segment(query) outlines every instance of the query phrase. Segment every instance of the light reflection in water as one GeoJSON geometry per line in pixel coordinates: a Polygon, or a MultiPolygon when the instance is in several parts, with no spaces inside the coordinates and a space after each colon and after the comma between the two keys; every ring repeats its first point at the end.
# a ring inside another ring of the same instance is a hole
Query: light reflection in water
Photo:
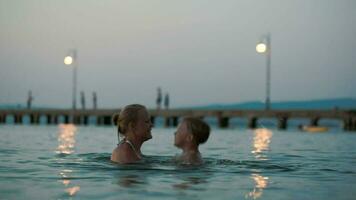
{"type": "MultiPolygon", "coordinates": [[[[254,132],[253,144],[254,150],[250,152],[256,155],[254,156],[259,156],[263,151],[265,151],[269,150],[269,145],[273,134],[272,131],[269,130],[265,128],[255,129],[254,132]]],[[[259,157],[255,157],[257,158],[259,157]]]]}
{"type": "MultiPolygon", "coordinates": [[[[76,143],[75,139],[75,135],[77,130],[76,126],[72,124],[60,124],[59,126],[58,139],[59,144],[58,145],[56,153],[67,154],[72,154],[74,151],[75,143],[76,143]]],[[[73,196],[80,190],[80,186],[76,185],[72,186],[70,186],[72,182],[71,182],[70,178],[72,173],[74,171],[69,169],[65,169],[60,171],[59,175],[60,175],[62,179],[60,182],[66,187],[65,191],[69,196],[73,196]]]]}
{"type": "Polygon", "coordinates": [[[201,177],[200,177],[188,176],[190,177],[185,177],[183,178],[184,182],[180,183],[174,184],[171,186],[175,189],[182,190],[191,189],[193,186],[205,183],[207,183],[207,181],[201,177]]]}
{"type": "Polygon", "coordinates": [[[268,177],[264,177],[257,174],[252,174],[252,176],[255,181],[256,185],[255,187],[258,188],[262,188],[262,189],[267,187],[268,183],[268,177]]]}
{"type": "Polygon", "coordinates": [[[143,178],[137,175],[129,174],[130,175],[125,175],[119,178],[118,184],[123,187],[129,188],[134,187],[136,187],[140,185],[145,184],[145,180],[141,179],[143,178]]]}
{"type": "Polygon", "coordinates": [[[66,186],[68,186],[70,182],[70,180],[67,180],[65,179],[61,182],[66,186]]]}
{"type": "Polygon", "coordinates": [[[75,140],[75,136],[77,129],[75,125],[71,124],[61,124],[59,125],[58,142],[59,142],[56,153],[70,154],[74,152],[75,140]]]}
{"type": "Polygon", "coordinates": [[[76,186],[66,189],[66,192],[71,196],[75,195],[80,189],[80,187],[79,186],[76,186]]]}
{"type": "Polygon", "coordinates": [[[71,170],[63,169],[65,170],[61,170],[60,173],[59,173],[62,178],[62,180],[60,182],[66,187],[65,192],[68,193],[69,196],[73,196],[80,190],[80,186],[76,185],[69,187],[67,186],[70,186],[71,182],[71,180],[69,180],[70,176],[73,171],[71,170]]]}
{"type": "MultiPolygon", "coordinates": [[[[256,159],[261,160],[267,160],[267,155],[262,153],[269,150],[269,147],[273,133],[269,130],[265,128],[260,128],[262,129],[255,129],[254,131],[253,146],[253,151],[250,152],[254,154],[256,159]]],[[[246,198],[249,197],[253,197],[251,198],[255,199],[262,197],[263,191],[266,187],[267,189],[269,177],[265,177],[260,174],[253,173],[252,175],[251,173],[251,178],[255,181],[255,185],[253,191],[249,192],[246,196],[246,198]]]]}
{"type": "Polygon", "coordinates": [[[252,174],[251,176],[252,178],[255,182],[255,186],[253,190],[254,191],[249,192],[247,196],[250,197],[252,197],[254,199],[260,198],[261,197],[263,193],[263,189],[267,188],[268,182],[269,177],[264,177],[258,174],[252,174]]]}

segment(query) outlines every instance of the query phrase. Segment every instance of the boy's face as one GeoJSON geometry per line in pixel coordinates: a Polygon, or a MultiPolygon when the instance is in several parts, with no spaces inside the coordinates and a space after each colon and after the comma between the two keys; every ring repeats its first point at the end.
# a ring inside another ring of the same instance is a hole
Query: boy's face
{"type": "Polygon", "coordinates": [[[187,125],[185,122],[181,122],[178,127],[176,133],[175,131],[175,136],[174,145],[179,148],[182,148],[186,143],[191,134],[188,129],[187,125]]]}

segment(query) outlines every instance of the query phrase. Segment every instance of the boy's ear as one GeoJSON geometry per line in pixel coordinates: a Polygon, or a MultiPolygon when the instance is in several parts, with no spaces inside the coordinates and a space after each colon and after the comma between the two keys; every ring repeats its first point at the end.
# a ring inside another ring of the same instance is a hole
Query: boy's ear
{"type": "Polygon", "coordinates": [[[192,134],[189,134],[187,138],[189,142],[192,142],[194,138],[192,134]]]}

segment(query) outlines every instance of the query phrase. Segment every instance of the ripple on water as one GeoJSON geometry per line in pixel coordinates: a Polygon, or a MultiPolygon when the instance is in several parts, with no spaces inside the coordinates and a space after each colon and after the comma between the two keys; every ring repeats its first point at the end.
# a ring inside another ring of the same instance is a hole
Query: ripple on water
{"type": "Polygon", "coordinates": [[[5,157],[6,156],[17,154],[19,153],[19,150],[17,149],[2,149],[1,147],[0,152],[0,156],[2,153],[5,157]]]}

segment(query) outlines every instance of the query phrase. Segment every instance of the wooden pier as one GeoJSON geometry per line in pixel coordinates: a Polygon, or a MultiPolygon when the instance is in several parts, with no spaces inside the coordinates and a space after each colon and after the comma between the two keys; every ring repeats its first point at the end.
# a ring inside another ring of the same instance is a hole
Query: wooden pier
{"type": "MultiPolygon", "coordinates": [[[[310,125],[317,126],[321,119],[329,119],[340,120],[345,131],[356,131],[356,110],[267,110],[269,111],[261,110],[204,110],[178,109],[160,110],[152,109],[149,111],[153,124],[157,117],[164,117],[164,124],[166,127],[177,126],[180,118],[186,116],[192,116],[201,118],[210,117],[214,117],[217,119],[219,127],[224,128],[229,127],[229,121],[233,118],[243,118],[248,119],[247,128],[256,128],[258,124],[258,120],[262,118],[268,118],[277,119],[279,129],[287,129],[289,119],[310,119],[310,125]]],[[[90,122],[99,125],[112,125],[112,118],[113,114],[119,112],[119,109],[106,109],[84,110],[58,109],[49,109],[25,110],[0,110],[0,124],[5,124],[9,121],[13,121],[14,124],[23,124],[25,117],[30,124],[47,124],[70,123],[81,125],[88,125],[90,122]]]]}

